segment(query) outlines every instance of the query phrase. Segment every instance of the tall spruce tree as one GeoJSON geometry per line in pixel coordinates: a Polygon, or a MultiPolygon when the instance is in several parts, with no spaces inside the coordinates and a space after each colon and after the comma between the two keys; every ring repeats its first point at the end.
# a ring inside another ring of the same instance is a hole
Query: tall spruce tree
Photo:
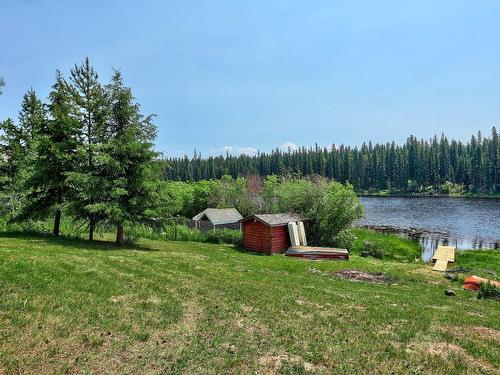
{"type": "Polygon", "coordinates": [[[54,214],[53,235],[58,236],[60,232],[60,224],[63,207],[70,193],[66,177],[68,173],[76,169],[76,152],[80,131],[78,122],[72,115],[74,111],[74,103],[71,97],[70,87],[59,72],[56,72],[56,81],[49,96],[48,110],[50,118],[42,122],[34,138],[34,144],[32,166],[32,171],[24,186],[26,193],[26,203],[17,217],[17,221],[35,218],[44,218],[54,214]]]}
{"type": "Polygon", "coordinates": [[[106,222],[116,227],[116,245],[124,245],[124,223],[149,222],[152,218],[158,183],[159,174],[155,172],[153,162],[157,154],[153,150],[153,141],[156,135],[156,128],[152,123],[152,116],[145,117],[141,115],[139,107],[135,102],[130,88],[124,86],[120,72],[115,71],[111,82],[107,87],[110,100],[109,119],[107,130],[107,142],[103,144],[97,165],[102,184],[106,187],[104,196],[100,203],[93,205],[94,211],[105,218],[106,222]]]}
{"type": "Polygon", "coordinates": [[[22,136],[19,128],[10,118],[0,123],[0,211],[10,215],[14,214],[19,205],[21,187],[20,176],[22,169],[22,161],[24,158],[24,151],[22,143],[22,136]]]}
{"type": "Polygon", "coordinates": [[[500,192],[500,142],[496,127],[492,127],[491,149],[490,153],[491,163],[491,177],[493,189],[494,192],[500,192]]]}
{"type": "Polygon", "coordinates": [[[23,97],[21,108],[19,115],[19,126],[21,134],[21,138],[27,154],[28,153],[37,134],[40,130],[46,118],[46,110],[40,99],[38,99],[34,90],[30,89],[23,97]]]}
{"type": "Polygon", "coordinates": [[[97,171],[95,161],[98,151],[105,139],[108,106],[106,92],[99,81],[99,77],[87,57],[82,64],[76,66],[70,71],[70,79],[72,90],[72,96],[75,103],[74,110],[74,116],[80,123],[82,138],[82,142],[78,149],[78,154],[80,158],[80,169],[68,174],[69,181],[74,188],[75,193],[71,200],[70,208],[75,217],[88,221],[89,239],[93,241],[96,225],[104,218],[92,209],[98,203],[104,192],[97,171]]]}

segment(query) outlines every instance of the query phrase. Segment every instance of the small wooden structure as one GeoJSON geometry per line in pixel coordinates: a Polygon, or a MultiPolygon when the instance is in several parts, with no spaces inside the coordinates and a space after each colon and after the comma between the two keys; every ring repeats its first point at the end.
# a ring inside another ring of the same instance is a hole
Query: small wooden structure
{"type": "Polygon", "coordinates": [[[243,231],[243,249],[269,254],[275,254],[287,250],[290,245],[288,226],[289,222],[302,222],[308,220],[297,214],[289,214],[284,213],[280,214],[257,214],[240,220],[243,231]]]}
{"type": "Polygon", "coordinates": [[[443,272],[447,270],[448,263],[453,263],[455,260],[455,247],[451,246],[438,246],[432,258],[435,263],[433,270],[443,272]]]}
{"type": "Polygon", "coordinates": [[[234,208],[221,209],[207,208],[192,218],[192,220],[189,224],[190,227],[206,231],[206,230],[227,228],[232,229],[240,229],[240,225],[239,221],[243,218],[241,214],[234,208]]]}

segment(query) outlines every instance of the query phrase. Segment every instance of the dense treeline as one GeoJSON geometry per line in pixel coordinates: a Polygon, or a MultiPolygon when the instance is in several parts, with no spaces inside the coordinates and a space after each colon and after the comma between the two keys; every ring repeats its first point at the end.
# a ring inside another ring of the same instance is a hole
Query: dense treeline
{"type": "Polygon", "coordinates": [[[88,228],[89,239],[93,239],[95,230],[99,227],[116,228],[116,243],[122,245],[124,241],[123,224],[154,221],[160,216],[156,209],[161,206],[160,185],[160,172],[153,161],[158,157],[153,148],[156,130],[151,117],[141,115],[139,106],[135,101],[130,88],[125,86],[120,71],[114,71],[110,83],[102,84],[97,73],[86,59],[82,64],[76,65],[70,72],[68,80],[58,71],[46,103],[41,101],[32,89],[24,95],[17,124],[11,119],[0,122],[0,214],[15,222],[50,218],[54,219],[53,234],[59,235],[62,214],[67,214],[71,220],[79,221],[88,228]]]}
{"type": "Polygon", "coordinates": [[[318,175],[342,182],[349,182],[357,191],[378,191],[382,190],[403,191],[422,191],[430,187],[458,188],[470,192],[500,192],[500,145],[497,129],[493,127],[489,138],[479,133],[466,143],[455,140],[450,140],[444,135],[427,140],[420,140],[413,136],[409,137],[403,146],[392,143],[374,145],[370,142],[359,147],[339,146],[333,145],[329,148],[316,147],[307,149],[303,148],[284,152],[277,149],[271,153],[260,153],[255,156],[240,155],[235,157],[231,155],[203,158],[196,151],[194,157],[172,158],[166,160],[165,178],[170,180],[195,181],[206,179],[218,179],[225,175],[230,175],[234,177],[252,175],[297,175],[301,176],[318,175]]]}

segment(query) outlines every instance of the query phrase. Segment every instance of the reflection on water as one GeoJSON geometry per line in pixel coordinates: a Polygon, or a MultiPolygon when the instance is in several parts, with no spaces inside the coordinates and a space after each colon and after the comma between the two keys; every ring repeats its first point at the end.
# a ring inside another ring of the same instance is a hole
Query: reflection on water
{"type": "Polygon", "coordinates": [[[431,256],[438,245],[455,245],[459,250],[493,248],[500,248],[500,200],[487,200],[481,199],[420,197],[416,198],[387,197],[362,197],[361,200],[365,207],[365,218],[359,224],[387,231],[387,227],[392,231],[417,239],[421,243],[423,250],[422,258],[426,261],[430,260],[431,256]]]}
{"type": "Polygon", "coordinates": [[[469,239],[461,239],[457,237],[443,235],[425,234],[424,232],[418,239],[423,249],[422,258],[425,261],[429,261],[434,253],[435,249],[440,245],[449,246],[455,246],[458,250],[463,250],[496,249],[500,249],[500,241],[487,240],[477,237],[469,239]]]}

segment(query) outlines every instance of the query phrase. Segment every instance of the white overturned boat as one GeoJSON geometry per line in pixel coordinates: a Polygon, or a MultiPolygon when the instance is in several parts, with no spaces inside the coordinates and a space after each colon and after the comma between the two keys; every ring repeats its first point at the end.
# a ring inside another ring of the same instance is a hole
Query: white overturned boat
{"type": "Polygon", "coordinates": [[[286,256],[299,257],[309,259],[330,259],[345,260],[349,260],[349,255],[347,249],[329,248],[321,247],[299,246],[291,246],[286,252],[286,256]]]}

